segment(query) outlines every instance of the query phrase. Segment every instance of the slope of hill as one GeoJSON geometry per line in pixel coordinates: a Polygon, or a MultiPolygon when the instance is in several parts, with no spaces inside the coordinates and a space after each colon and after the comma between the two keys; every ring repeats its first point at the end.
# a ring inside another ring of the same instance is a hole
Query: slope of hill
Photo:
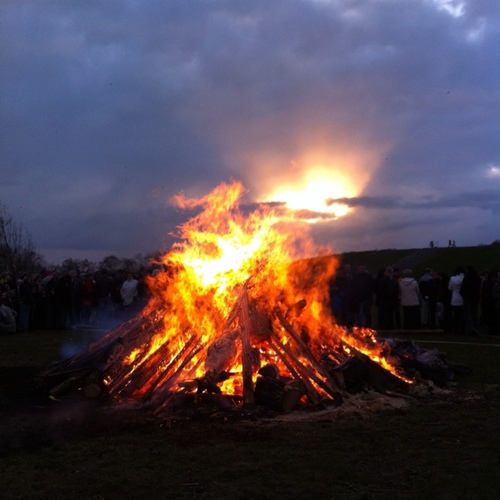
{"type": "Polygon", "coordinates": [[[377,250],[358,252],[349,252],[338,255],[342,264],[350,264],[354,272],[359,264],[364,264],[370,273],[374,275],[381,269],[390,266],[396,267],[400,269],[409,268],[413,270],[416,277],[421,276],[426,268],[429,267],[438,271],[452,274],[457,266],[473,265],[480,273],[494,269],[500,270],[500,243],[493,244],[470,247],[429,248],[396,250],[392,249],[377,250]]]}

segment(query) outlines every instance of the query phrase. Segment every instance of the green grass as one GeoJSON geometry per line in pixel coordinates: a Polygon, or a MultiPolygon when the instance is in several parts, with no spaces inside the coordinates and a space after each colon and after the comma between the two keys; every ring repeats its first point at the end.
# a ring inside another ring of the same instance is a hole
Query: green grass
{"type": "MultiPolygon", "coordinates": [[[[202,418],[160,417],[139,411],[104,411],[89,405],[82,413],[54,411],[48,403],[35,401],[18,415],[6,404],[0,405],[0,429],[18,433],[17,442],[10,433],[10,445],[0,456],[0,498],[5,499],[255,499],[280,499],[497,499],[500,493],[498,477],[500,440],[499,424],[500,340],[483,337],[477,338],[425,333],[420,344],[447,352],[450,359],[470,366],[471,374],[458,378],[456,389],[444,394],[415,399],[404,409],[369,410],[362,407],[354,411],[319,413],[318,417],[298,420],[293,414],[284,419],[226,420],[219,413],[202,418]],[[33,424],[28,417],[33,413],[48,420],[49,426],[33,424]]],[[[0,338],[0,368],[33,367],[42,368],[59,357],[63,343],[85,341],[85,337],[69,332],[31,332],[0,338]]]]}

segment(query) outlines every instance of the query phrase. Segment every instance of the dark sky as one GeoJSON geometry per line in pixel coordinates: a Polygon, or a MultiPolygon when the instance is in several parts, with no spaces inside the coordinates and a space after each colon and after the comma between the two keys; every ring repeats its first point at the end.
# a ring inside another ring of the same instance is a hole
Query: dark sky
{"type": "Polygon", "coordinates": [[[42,1],[2,1],[0,12],[0,202],[29,230],[39,251],[53,264],[67,257],[100,260],[111,253],[123,258],[169,246],[171,232],[188,217],[168,203],[172,195],[202,196],[223,182],[240,181],[247,188],[247,202],[288,202],[290,207],[324,212],[320,222],[310,224],[314,237],[337,251],[428,246],[430,239],[444,247],[451,238],[459,245],[488,244],[500,238],[500,2],[496,0],[296,0],[42,1]]]}

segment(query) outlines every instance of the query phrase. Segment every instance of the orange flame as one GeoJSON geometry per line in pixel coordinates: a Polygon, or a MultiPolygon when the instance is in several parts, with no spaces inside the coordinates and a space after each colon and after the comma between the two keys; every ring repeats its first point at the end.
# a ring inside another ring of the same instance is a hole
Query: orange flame
{"type": "MultiPolygon", "coordinates": [[[[227,366],[219,367],[231,373],[242,374],[241,358],[235,354],[241,347],[239,338],[226,328],[227,320],[239,298],[241,285],[245,284],[250,303],[264,319],[273,317],[273,311],[278,308],[285,313],[292,327],[305,339],[312,352],[317,355],[324,351],[336,349],[341,341],[369,354],[376,347],[365,340],[371,336],[370,330],[364,335],[365,341],[354,345],[345,329],[335,324],[328,305],[328,284],[339,264],[328,249],[317,249],[307,232],[307,225],[286,221],[269,204],[244,209],[239,205],[245,189],[239,182],[221,185],[200,199],[187,199],[180,194],[171,200],[181,208],[200,211],[179,229],[180,240],[159,262],[166,271],[147,281],[153,297],[144,314],[151,314],[160,306],[164,312],[164,329],[128,355],[124,363],[128,366],[129,381],[147,363],[157,363],[156,379],[147,378],[131,393],[142,396],[160,386],[163,371],[182,368],[182,380],[200,377],[208,370],[207,349],[211,346],[227,350],[227,366]]],[[[263,361],[275,363],[283,372],[287,371],[273,351],[263,344],[257,335],[252,338],[252,347],[257,348],[263,361]]],[[[241,394],[242,379],[234,376],[221,385],[223,392],[241,394]]],[[[282,324],[273,324],[272,329],[282,344],[288,345],[287,334],[282,324]]]]}

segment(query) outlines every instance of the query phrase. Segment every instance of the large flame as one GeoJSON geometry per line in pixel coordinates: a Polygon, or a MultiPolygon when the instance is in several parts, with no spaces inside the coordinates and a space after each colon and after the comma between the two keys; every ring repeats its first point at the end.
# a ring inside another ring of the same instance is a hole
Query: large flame
{"type": "MultiPolygon", "coordinates": [[[[159,375],[134,384],[133,395],[143,395],[156,389],[160,384],[162,370],[175,365],[175,370],[182,368],[182,379],[191,379],[203,376],[207,369],[207,348],[214,345],[224,349],[227,343],[230,362],[229,366],[217,367],[241,375],[240,339],[227,326],[235,305],[240,300],[243,285],[253,312],[266,323],[279,310],[303,339],[318,359],[321,353],[353,347],[371,350],[370,332],[358,331],[357,340],[347,335],[345,329],[337,326],[328,306],[328,284],[338,265],[330,250],[316,248],[304,227],[283,219],[270,205],[261,205],[251,210],[243,210],[239,205],[245,189],[239,182],[219,186],[208,195],[199,199],[188,199],[181,195],[176,196],[173,200],[180,208],[198,210],[198,214],[179,228],[180,241],[159,261],[165,271],[150,279],[149,284],[153,297],[144,314],[150,314],[160,308],[163,315],[164,330],[155,333],[145,345],[138,346],[127,358],[127,379],[132,380],[134,372],[147,363],[157,363],[159,375]]],[[[284,371],[288,370],[268,346],[264,347],[257,335],[251,338],[252,348],[258,349],[264,361],[275,363],[284,371]]],[[[283,345],[287,346],[289,333],[282,323],[275,323],[269,326],[283,345]]],[[[241,377],[236,376],[222,386],[224,391],[241,394],[241,377]]]]}

